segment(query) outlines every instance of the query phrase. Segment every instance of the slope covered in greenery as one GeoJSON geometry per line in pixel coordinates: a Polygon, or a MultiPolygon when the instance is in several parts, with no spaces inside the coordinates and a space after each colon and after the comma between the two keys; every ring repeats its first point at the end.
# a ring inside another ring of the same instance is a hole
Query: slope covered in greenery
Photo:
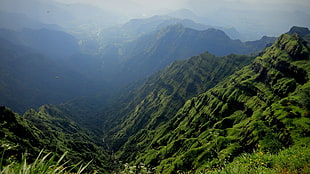
{"type": "MultiPolygon", "coordinates": [[[[105,112],[104,115],[108,115],[105,121],[106,125],[104,129],[108,131],[105,138],[113,140],[112,146],[116,150],[121,147],[126,151],[130,149],[139,149],[136,145],[136,139],[143,140],[147,134],[172,118],[180,108],[184,105],[185,101],[213,87],[227,76],[231,74],[238,69],[251,61],[254,58],[250,56],[245,56],[231,55],[223,57],[217,57],[207,52],[183,61],[176,61],[164,70],[152,76],[141,85],[119,100],[116,105],[112,105],[112,112],[105,112]],[[114,122],[115,118],[117,118],[118,122],[114,122]]],[[[134,157],[134,151],[130,155],[125,153],[123,158],[134,157]]]]}
{"type": "Polygon", "coordinates": [[[138,38],[132,41],[122,45],[113,45],[107,46],[104,50],[104,55],[107,55],[105,59],[108,69],[110,65],[114,67],[114,63],[119,64],[119,67],[116,67],[116,71],[115,76],[112,77],[112,80],[118,79],[119,83],[126,83],[142,79],[165,68],[176,60],[183,60],[189,57],[197,55],[207,51],[218,56],[224,56],[230,54],[250,54],[264,49],[266,45],[273,42],[274,38],[266,39],[253,42],[244,43],[239,40],[233,40],[226,35],[223,31],[216,29],[212,29],[212,28],[201,31],[194,29],[185,27],[180,24],[173,24],[150,33],[145,34],[138,38]]]}
{"type": "Polygon", "coordinates": [[[78,46],[83,47],[83,39],[79,42],[71,35],[64,32],[45,29],[27,29],[16,31],[5,29],[0,29],[0,73],[0,104],[10,107],[16,112],[21,113],[32,107],[36,108],[44,104],[57,104],[77,97],[94,95],[98,93],[112,93],[121,86],[130,83],[134,81],[143,79],[158,71],[163,69],[176,60],[182,60],[194,55],[207,51],[219,54],[240,53],[250,53],[264,48],[267,40],[257,42],[248,45],[237,40],[231,40],[224,32],[214,29],[210,29],[202,31],[186,28],[181,25],[171,25],[158,31],[146,34],[139,38],[131,42],[120,47],[108,46],[104,49],[104,53],[96,55],[81,54],[78,46]]]}
{"type": "MultiPolygon", "coordinates": [[[[299,32],[307,37],[308,30],[295,27],[287,34],[282,35],[274,44],[256,57],[233,55],[218,57],[207,52],[182,61],[176,61],[165,69],[148,78],[142,85],[134,84],[135,88],[128,87],[114,102],[109,103],[110,96],[104,95],[84,100],[75,100],[57,106],[45,105],[36,110],[31,109],[21,116],[4,107],[0,107],[0,151],[4,151],[4,165],[8,164],[19,159],[26,150],[30,153],[29,160],[33,162],[41,149],[55,152],[58,157],[65,151],[69,152],[67,158],[74,164],[82,160],[86,162],[94,160],[90,165],[90,170],[115,172],[116,159],[131,163],[123,167],[124,171],[133,169],[161,173],[194,172],[209,172],[250,171],[286,172],[286,169],[307,172],[309,167],[309,154],[308,145],[310,141],[310,84],[309,80],[310,66],[310,57],[309,44],[295,33],[299,32]],[[297,153],[285,164],[276,161],[280,159],[288,159],[291,153],[297,153]],[[293,159],[300,158],[299,164],[293,159]],[[100,137],[103,131],[105,138],[100,137]],[[91,128],[92,132],[83,128],[91,128]],[[285,167],[284,171],[278,168],[285,167]],[[136,164],[135,168],[129,167],[136,164]]],[[[45,88],[42,83],[34,83],[30,75],[46,80],[45,75],[53,75],[53,81],[65,82],[62,77],[55,78],[53,74],[62,69],[60,65],[40,55],[33,55],[29,48],[14,45],[6,40],[0,40],[1,48],[3,56],[1,79],[11,80],[20,85],[32,85],[45,88]],[[17,74],[30,80],[25,82],[17,78],[9,78],[17,74]],[[45,73],[39,73],[43,67],[45,73]],[[55,65],[53,68],[46,65],[55,65]]],[[[160,57],[156,50],[169,51],[168,48],[157,49],[165,44],[165,39],[158,43],[150,40],[141,54],[146,50],[156,58],[160,57]]],[[[6,92],[11,89],[6,81],[0,81],[0,87],[4,90],[5,98],[9,98],[6,92]]],[[[176,30],[162,30],[174,35],[178,29],[182,32],[188,30],[176,25],[176,30]]],[[[141,65],[153,65],[147,60],[131,67],[137,68],[141,65]]],[[[20,99],[12,96],[12,104],[20,99]]],[[[73,78],[78,74],[68,72],[73,78]]],[[[55,83],[46,83],[53,88],[55,83]]],[[[68,84],[69,93],[73,91],[68,84]]],[[[261,44],[252,41],[252,45],[261,44]]],[[[268,42],[268,37],[261,40],[268,42]]],[[[138,61],[144,58],[136,57],[138,61]]]]}
{"type": "Polygon", "coordinates": [[[20,161],[22,153],[27,153],[27,161],[31,162],[35,160],[41,150],[43,149],[48,152],[52,152],[59,157],[66,152],[68,152],[65,158],[65,161],[70,160],[69,164],[76,164],[81,161],[85,164],[92,161],[89,167],[89,170],[95,170],[103,172],[108,170],[112,170],[112,165],[109,165],[111,160],[108,155],[102,147],[102,144],[93,137],[92,133],[82,128],[73,121],[69,119],[63,114],[55,108],[46,104],[45,106],[40,107],[38,111],[32,109],[28,111],[22,116],[18,115],[7,108],[2,106],[0,108],[0,139],[1,145],[0,150],[3,155],[3,160],[1,164],[5,166],[15,161],[20,161]]]}
{"type": "MultiPolygon", "coordinates": [[[[243,152],[250,152],[257,148],[264,151],[275,153],[282,149],[293,145],[298,146],[303,146],[310,143],[309,132],[310,122],[309,113],[310,107],[309,103],[310,91],[309,77],[310,73],[309,65],[310,53],[306,42],[296,34],[292,35],[282,35],[272,47],[267,48],[263,54],[255,59],[251,64],[238,71],[210,90],[187,101],[183,107],[174,115],[170,115],[166,123],[153,130],[147,127],[131,137],[130,144],[127,142],[121,151],[121,155],[127,157],[133,154],[138,154],[126,159],[137,164],[141,162],[156,168],[157,173],[174,173],[179,170],[185,171],[193,169],[200,170],[222,164],[225,159],[229,161],[243,152]]],[[[141,119],[148,118],[148,114],[141,114],[141,119]]],[[[130,117],[125,123],[139,117],[130,117]]],[[[139,112],[141,108],[137,107],[135,111],[139,112]]],[[[143,119],[140,123],[147,122],[143,119]]]]}

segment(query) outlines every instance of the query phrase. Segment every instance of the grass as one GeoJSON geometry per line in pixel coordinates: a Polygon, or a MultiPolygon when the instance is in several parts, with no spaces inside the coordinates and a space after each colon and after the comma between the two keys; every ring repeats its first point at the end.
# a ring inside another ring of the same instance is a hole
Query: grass
{"type": "MultiPolygon", "coordinates": [[[[185,172],[183,171],[177,171],[177,173],[188,174],[264,174],[310,174],[310,148],[306,145],[304,146],[295,146],[281,151],[277,153],[273,154],[268,151],[257,150],[252,153],[245,153],[237,157],[231,162],[225,162],[221,165],[214,166],[211,168],[202,168],[185,172]]],[[[85,173],[85,170],[91,162],[84,165],[80,163],[73,165],[68,165],[68,162],[62,162],[67,153],[65,153],[56,161],[56,154],[49,153],[44,156],[42,150],[33,163],[29,164],[26,159],[27,155],[23,155],[21,162],[14,162],[6,166],[2,166],[3,156],[0,160],[0,174],[80,174],[85,173]]],[[[153,173],[154,169],[150,170],[144,165],[130,166],[126,163],[119,173],[153,173]]]]}
{"type": "Polygon", "coordinates": [[[267,151],[257,151],[253,153],[249,154],[250,153],[245,153],[237,157],[231,162],[227,162],[223,165],[217,166],[210,168],[205,168],[197,170],[190,171],[184,172],[179,170],[178,173],[187,174],[246,174],[310,174],[310,148],[307,146],[296,146],[280,151],[279,153],[273,154],[267,151]]]}
{"type": "Polygon", "coordinates": [[[70,161],[64,162],[63,161],[64,158],[67,153],[64,153],[56,162],[56,154],[52,155],[52,153],[49,153],[44,156],[43,155],[43,151],[40,152],[40,153],[33,163],[29,164],[27,161],[27,156],[25,153],[22,157],[22,158],[21,162],[13,162],[7,166],[3,166],[3,155],[0,161],[0,174],[79,174],[83,173],[88,166],[91,162],[91,161],[85,165],[81,165],[82,162],[71,166],[67,164],[70,161]]]}

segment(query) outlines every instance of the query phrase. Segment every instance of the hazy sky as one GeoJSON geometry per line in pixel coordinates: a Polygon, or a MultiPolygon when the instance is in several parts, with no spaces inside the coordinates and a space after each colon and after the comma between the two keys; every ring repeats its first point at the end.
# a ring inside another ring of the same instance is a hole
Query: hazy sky
{"type": "Polygon", "coordinates": [[[276,34],[287,31],[291,26],[296,25],[310,27],[310,0],[57,0],[58,2],[71,3],[75,2],[92,4],[98,7],[125,15],[129,17],[146,16],[150,16],[155,14],[169,12],[167,11],[183,8],[189,9],[199,16],[209,19],[210,25],[224,25],[246,30],[256,29],[261,31],[265,34],[263,31],[270,31],[270,34],[276,34]]]}
{"type": "Polygon", "coordinates": [[[206,13],[222,9],[228,8],[236,10],[242,10],[246,9],[255,10],[272,10],[277,11],[281,10],[288,11],[294,11],[298,10],[303,11],[309,13],[310,9],[310,0],[56,0],[60,2],[71,3],[78,2],[92,4],[103,8],[122,12],[126,13],[133,12],[150,12],[161,10],[166,10],[168,9],[173,10],[181,8],[186,8],[197,11],[195,12],[202,16],[206,13]]]}
{"type": "MultiPolygon", "coordinates": [[[[67,4],[74,3],[89,4],[103,9],[105,16],[97,16],[99,21],[111,24],[115,21],[124,23],[125,22],[132,18],[147,17],[157,14],[161,15],[179,9],[189,9],[204,20],[202,20],[204,24],[215,26],[228,27],[233,27],[244,33],[252,32],[252,34],[258,36],[267,35],[271,35],[275,36],[288,31],[293,25],[302,26],[310,28],[310,0],[26,0],[0,0],[0,9],[5,6],[6,3],[11,5],[10,7],[11,11],[24,13],[26,10],[16,11],[18,9],[23,9],[22,6],[28,6],[27,10],[33,13],[40,10],[40,5],[36,2],[38,1],[44,4],[55,1],[67,4]],[[31,4],[30,2],[34,3],[35,5],[31,4]]],[[[93,21],[95,12],[93,11],[87,11],[81,12],[77,9],[76,13],[78,17],[75,19],[89,18],[93,21]]],[[[46,21],[51,22],[58,20],[54,19],[44,20],[46,15],[42,17],[44,23],[46,21]]],[[[31,14],[30,17],[34,17],[41,16],[31,14]]],[[[57,14],[60,18],[64,18],[62,14],[57,14]]],[[[68,13],[66,10],[62,13],[68,13]]],[[[61,23],[67,23],[65,20],[61,23]]],[[[30,13],[26,13],[28,16],[30,13]]],[[[88,19],[83,21],[89,21],[88,19]]]]}

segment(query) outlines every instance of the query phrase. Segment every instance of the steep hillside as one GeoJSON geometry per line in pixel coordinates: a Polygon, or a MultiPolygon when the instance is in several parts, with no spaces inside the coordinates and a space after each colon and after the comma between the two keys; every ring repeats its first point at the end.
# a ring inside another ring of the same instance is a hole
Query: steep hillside
{"type": "MultiPolygon", "coordinates": [[[[223,164],[224,161],[231,160],[243,152],[251,152],[256,148],[273,153],[293,145],[300,146],[310,144],[309,132],[310,124],[309,112],[310,108],[310,84],[309,79],[310,71],[309,67],[310,53],[306,42],[296,34],[292,35],[282,35],[272,47],[267,48],[263,54],[255,59],[251,64],[236,72],[228,78],[221,82],[217,86],[202,94],[187,101],[181,109],[174,115],[169,115],[169,120],[155,130],[146,127],[133,135],[120,152],[121,156],[136,164],[143,163],[156,168],[157,173],[175,173],[179,170],[186,171],[194,169],[200,170],[223,164]]],[[[149,117],[147,113],[140,116],[141,123],[146,122],[145,118],[149,117]]],[[[139,117],[130,117],[124,123],[139,119],[139,117]]],[[[135,112],[140,112],[141,108],[138,104],[135,112]]],[[[126,132],[120,132],[118,136],[126,135],[126,132]]]]}
{"type": "MultiPolygon", "coordinates": [[[[164,70],[152,76],[139,87],[132,91],[124,97],[118,100],[119,102],[111,107],[113,112],[109,110],[102,115],[107,115],[105,130],[109,130],[106,138],[111,140],[111,135],[113,135],[112,141],[115,151],[121,147],[126,148],[125,151],[131,148],[135,148],[136,144],[132,141],[135,139],[142,139],[150,131],[155,129],[172,118],[180,107],[185,103],[185,101],[213,87],[227,76],[231,74],[238,69],[251,61],[253,57],[247,56],[243,56],[231,55],[223,57],[217,57],[207,52],[197,56],[195,56],[187,60],[175,62],[164,70]],[[114,122],[115,118],[118,118],[119,122],[114,122]]],[[[134,151],[131,155],[129,156],[134,156],[134,151]]]]}
{"type": "MultiPolygon", "coordinates": [[[[129,79],[134,80],[140,79],[152,74],[164,68],[176,60],[182,60],[191,56],[197,55],[207,51],[218,56],[227,55],[231,53],[242,54],[250,54],[260,49],[259,48],[252,49],[255,46],[248,46],[238,40],[232,40],[222,31],[214,29],[210,29],[202,31],[186,28],[179,24],[175,24],[162,29],[159,31],[146,35],[132,42],[127,46],[120,50],[123,55],[120,57],[121,61],[120,75],[121,81],[125,82],[129,79]]],[[[264,45],[261,49],[264,49],[266,45],[264,45]]]]}
{"type": "Polygon", "coordinates": [[[65,101],[78,96],[91,95],[97,92],[99,87],[102,92],[103,90],[102,83],[91,79],[82,74],[82,72],[71,70],[74,68],[67,66],[61,62],[50,59],[50,58],[35,52],[31,48],[14,44],[4,39],[0,39],[0,62],[1,60],[0,69],[0,104],[12,108],[17,112],[21,113],[30,108],[33,108],[48,103],[54,104],[65,101]]]}
{"type": "Polygon", "coordinates": [[[2,164],[6,165],[14,161],[17,161],[21,159],[21,155],[26,152],[29,153],[28,158],[29,161],[33,161],[42,149],[48,152],[53,152],[61,156],[64,152],[68,152],[65,161],[70,160],[69,164],[76,164],[81,161],[86,163],[92,160],[94,161],[90,164],[90,170],[97,170],[103,172],[108,170],[112,170],[112,166],[109,161],[111,160],[108,155],[104,150],[102,144],[95,140],[90,132],[82,128],[59,111],[51,106],[46,105],[41,107],[40,107],[38,111],[32,109],[28,111],[22,116],[18,115],[7,108],[2,106],[0,108],[1,125],[0,128],[0,141],[2,145],[0,151],[4,153],[4,161],[2,164]]]}

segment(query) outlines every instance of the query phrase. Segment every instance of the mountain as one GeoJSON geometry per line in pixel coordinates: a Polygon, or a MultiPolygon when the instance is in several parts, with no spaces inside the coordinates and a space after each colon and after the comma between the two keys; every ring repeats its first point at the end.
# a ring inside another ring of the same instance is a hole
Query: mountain
{"type": "MultiPolygon", "coordinates": [[[[148,77],[145,81],[133,83],[116,96],[109,98],[104,95],[98,95],[94,98],[78,98],[56,106],[44,105],[36,109],[27,110],[22,116],[3,106],[0,107],[0,151],[4,151],[1,166],[20,160],[20,154],[27,150],[31,153],[29,162],[33,161],[40,150],[52,151],[59,155],[66,151],[70,152],[66,159],[75,163],[82,160],[88,161],[93,160],[88,173],[108,173],[137,172],[149,167],[151,173],[177,173],[232,172],[237,173],[255,172],[267,173],[271,168],[281,172],[268,172],[272,173],[285,173],[295,171],[306,174],[309,168],[310,118],[310,79],[310,51],[309,44],[296,32],[308,33],[303,28],[294,27],[292,34],[281,35],[275,43],[256,55],[248,56],[232,54],[220,57],[207,52],[187,59],[175,61],[163,70],[148,77]],[[226,170],[226,167],[233,165],[246,168],[243,170],[226,170]],[[290,163],[294,158],[297,163],[290,163]]],[[[63,63],[37,53],[25,45],[18,45],[5,39],[0,39],[0,54],[1,59],[0,76],[1,99],[11,99],[13,104],[18,103],[26,92],[28,96],[24,99],[24,103],[30,102],[40,92],[46,90],[45,94],[37,98],[45,101],[47,97],[57,97],[75,93],[80,87],[87,92],[93,92],[92,82],[88,77],[94,76],[93,72],[76,72],[63,63]],[[28,90],[38,90],[29,94],[28,90]],[[61,71],[66,75],[57,75],[61,71]]],[[[196,30],[185,28],[179,25],[174,25],[152,34],[159,40],[141,40],[141,44],[131,44],[132,49],[119,51],[129,53],[127,57],[117,57],[123,65],[135,59],[142,61],[135,53],[142,47],[140,54],[147,52],[151,55],[157,54],[157,59],[170,52],[160,54],[155,50],[165,50],[169,46],[182,51],[182,43],[186,46],[187,42],[195,43],[193,38],[205,37],[208,32],[198,35],[196,30]],[[180,42],[177,38],[185,38],[184,42],[180,42]],[[173,44],[173,40],[179,41],[173,44]]],[[[221,31],[211,29],[213,39],[230,38],[221,31]]],[[[94,62],[100,61],[100,57],[85,56],[86,60],[95,59],[86,66],[92,68],[94,62]]],[[[73,67],[79,68],[81,62],[73,62],[73,67]]],[[[247,45],[258,46],[260,42],[253,42],[247,45]]],[[[263,43],[270,38],[261,38],[263,43]]],[[[103,93],[106,89],[99,87],[103,93]]],[[[76,59],[83,59],[84,55],[76,59]]],[[[74,60],[74,56],[67,61],[74,60]]],[[[198,41],[196,47],[200,46],[198,41]]]]}
{"type": "Polygon", "coordinates": [[[238,33],[235,29],[231,28],[218,27],[200,23],[195,22],[192,18],[180,17],[174,15],[172,14],[162,15],[158,15],[147,18],[137,19],[133,19],[126,23],[120,26],[109,28],[103,29],[100,33],[100,42],[104,45],[110,42],[120,43],[125,41],[129,41],[150,33],[156,31],[174,24],[181,24],[187,28],[191,28],[197,30],[206,30],[212,28],[218,29],[223,31],[227,34],[232,38],[237,39],[236,37],[238,33]]]}
{"type": "Polygon", "coordinates": [[[24,28],[38,29],[47,28],[53,30],[60,30],[61,32],[62,28],[61,27],[54,24],[45,24],[43,23],[30,18],[23,14],[15,13],[11,13],[1,12],[0,10],[0,28],[2,28],[14,30],[20,30],[24,28]]]}
{"type": "Polygon", "coordinates": [[[101,44],[105,45],[111,42],[114,43],[121,43],[130,41],[134,39],[136,39],[142,36],[161,29],[173,24],[181,24],[190,28],[201,29],[201,30],[206,29],[211,27],[196,23],[195,22],[188,19],[183,19],[175,18],[167,16],[151,16],[153,17],[142,19],[133,19],[126,23],[120,26],[116,26],[111,28],[104,29],[99,33],[100,35],[100,40],[101,44]]]}
{"type": "Polygon", "coordinates": [[[196,21],[194,22],[200,25],[199,29],[193,26],[187,26],[187,27],[199,30],[204,30],[209,28],[213,28],[221,30],[225,32],[230,38],[234,39],[238,39],[242,40],[243,36],[233,27],[223,27],[214,25],[212,26],[209,24],[216,24],[209,21],[208,17],[201,17],[197,15],[192,11],[188,9],[179,9],[166,14],[166,16],[168,16],[181,19],[185,19],[191,21],[196,21]]]}
{"type": "Polygon", "coordinates": [[[275,42],[277,38],[276,37],[272,37],[264,36],[259,40],[253,41],[249,41],[245,42],[245,45],[247,45],[247,47],[252,48],[250,49],[254,52],[258,52],[262,51],[262,48],[265,48],[270,46],[275,42]]]}
{"type": "Polygon", "coordinates": [[[19,31],[10,30],[6,29],[0,29],[0,38],[5,39],[17,45],[20,45],[32,48],[34,52],[40,53],[48,56],[54,59],[58,59],[70,56],[73,54],[78,53],[79,51],[78,41],[71,35],[64,32],[60,31],[45,29],[23,29],[19,31]]]}
{"type": "MultiPolygon", "coordinates": [[[[177,60],[184,60],[184,59],[207,51],[218,56],[227,55],[231,53],[240,54],[249,54],[265,48],[268,41],[264,40],[257,41],[257,44],[252,43],[252,45],[247,45],[239,40],[231,40],[223,31],[215,29],[209,29],[201,31],[185,27],[179,24],[175,24],[164,28],[156,32],[144,35],[138,39],[127,44],[122,47],[112,47],[109,50],[115,49],[113,59],[119,59],[120,65],[119,75],[116,75],[122,83],[142,79],[158,71],[163,69],[174,61],[177,60]]],[[[273,38],[269,40],[272,42],[273,38]]],[[[118,78],[113,78],[114,80],[118,78]]]]}
{"type": "Polygon", "coordinates": [[[297,34],[303,38],[309,43],[310,43],[310,30],[308,28],[304,27],[293,26],[287,34],[292,35],[296,33],[297,34]]]}
{"type": "Polygon", "coordinates": [[[133,139],[141,139],[150,131],[157,129],[159,126],[168,121],[187,100],[213,87],[227,76],[231,74],[238,69],[251,61],[253,57],[247,56],[230,55],[223,57],[217,57],[207,52],[183,61],[176,61],[164,70],[152,76],[141,85],[122,98],[117,101],[128,101],[123,103],[118,102],[116,106],[113,106],[114,114],[109,111],[105,115],[110,115],[105,119],[106,125],[105,130],[110,130],[106,138],[108,139],[112,139],[113,143],[112,147],[116,150],[123,144],[124,151],[134,147],[133,139]],[[123,121],[119,122],[112,121],[116,118],[123,121]],[[108,137],[112,135],[114,137],[108,137]]]}
{"type": "MultiPolygon", "coordinates": [[[[251,152],[256,149],[271,153],[275,153],[290,146],[306,146],[310,141],[309,137],[310,85],[309,79],[310,71],[309,67],[310,53],[307,43],[297,34],[289,35],[283,34],[275,43],[256,58],[250,64],[235,72],[230,76],[222,80],[214,87],[186,101],[181,99],[168,103],[173,106],[176,101],[182,101],[186,103],[176,112],[160,112],[166,107],[162,107],[168,99],[165,95],[170,94],[178,99],[183,92],[173,93],[175,88],[165,84],[160,85],[165,87],[150,92],[137,105],[133,99],[134,110],[129,116],[121,121],[124,129],[114,135],[114,141],[119,150],[119,155],[129,162],[136,164],[143,163],[151,167],[155,167],[156,173],[174,173],[178,171],[190,172],[194,168],[196,172],[222,165],[226,161],[230,161],[243,152],[251,152]],[[125,144],[121,144],[124,137],[128,140],[125,144]],[[152,126],[143,126],[147,124],[152,126]]],[[[197,78],[191,77],[185,80],[191,81],[197,78]]],[[[193,64],[191,68],[195,69],[198,65],[193,64]]],[[[148,85],[159,86],[154,82],[148,85]]],[[[187,91],[196,87],[189,87],[187,91]]],[[[228,66],[223,66],[225,70],[228,66]]]]}
{"type": "Polygon", "coordinates": [[[0,141],[2,145],[0,151],[3,152],[2,157],[3,160],[1,164],[6,165],[21,159],[22,154],[27,153],[28,161],[34,161],[41,150],[45,152],[53,152],[59,156],[67,152],[69,153],[65,156],[65,161],[69,161],[68,165],[76,164],[81,161],[84,163],[94,160],[89,168],[93,171],[95,170],[105,172],[109,169],[110,171],[112,165],[109,165],[109,156],[102,147],[102,144],[98,144],[99,141],[95,141],[91,133],[88,131],[80,127],[73,121],[69,119],[62,113],[50,106],[47,105],[40,107],[38,111],[32,109],[27,111],[22,117],[11,110],[3,106],[0,106],[1,127],[0,128],[0,141]]]}
{"type": "Polygon", "coordinates": [[[105,88],[102,81],[97,81],[87,76],[81,72],[76,71],[69,66],[58,60],[57,61],[36,52],[31,48],[14,44],[4,39],[0,39],[0,62],[1,60],[0,69],[0,104],[3,105],[8,106],[18,112],[21,113],[31,108],[35,108],[41,105],[48,103],[54,104],[66,101],[79,96],[89,95],[93,95],[97,93],[99,89],[102,93],[105,88]]]}

